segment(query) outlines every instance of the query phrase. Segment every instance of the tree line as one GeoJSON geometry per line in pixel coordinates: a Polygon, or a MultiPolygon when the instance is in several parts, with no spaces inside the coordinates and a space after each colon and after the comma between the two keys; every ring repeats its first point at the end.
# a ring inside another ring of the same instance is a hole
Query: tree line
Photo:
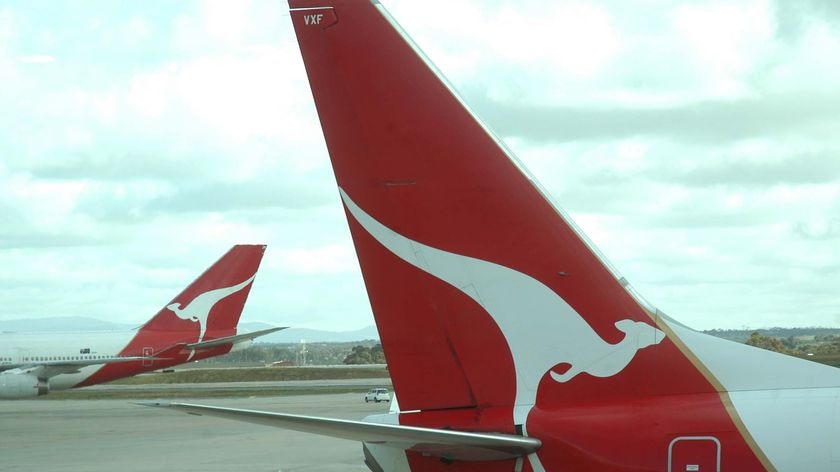
{"type": "Polygon", "coordinates": [[[268,365],[326,365],[384,363],[384,355],[379,341],[369,340],[346,343],[308,343],[304,344],[294,343],[257,343],[247,348],[229,353],[229,354],[200,361],[202,363],[211,364],[268,365]]]}

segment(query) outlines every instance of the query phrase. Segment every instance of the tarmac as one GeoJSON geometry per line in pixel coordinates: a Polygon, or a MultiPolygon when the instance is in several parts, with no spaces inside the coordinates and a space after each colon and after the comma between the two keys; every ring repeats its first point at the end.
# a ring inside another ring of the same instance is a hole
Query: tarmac
{"type": "MultiPolygon", "coordinates": [[[[362,457],[361,443],[290,431],[218,418],[190,415],[166,409],[136,405],[130,400],[51,400],[50,399],[0,401],[0,471],[152,471],[161,470],[184,471],[283,471],[368,472],[362,457]]],[[[362,394],[330,394],[293,396],[196,399],[178,399],[183,402],[349,419],[360,419],[368,415],[388,411],[388,403],[364,403],[362,394]]]]}

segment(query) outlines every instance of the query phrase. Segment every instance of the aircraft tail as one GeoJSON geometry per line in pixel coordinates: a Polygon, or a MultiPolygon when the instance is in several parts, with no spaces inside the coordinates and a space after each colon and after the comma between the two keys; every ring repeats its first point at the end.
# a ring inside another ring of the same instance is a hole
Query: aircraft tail
{"type": "Polygon", "coordinates": [[[641,306],[504,146],[469,109],[378,2],[343,0],[328,1],[291,0],[292,18],[335,173],[397,395],[404,410],[496,406],[533,405],[542,381],[556,387],[545,393],[559,401],[586,396],[593,398],[631,395],[650,388],[653,345],[695,372],[679,374],[707,391],[712,388],[658,327],[657,315],[641,306]],[[597,380],[624,372],[614,380],[623,388],[605,388],[597,380]]]}
{"type": "Polygon", "coordinates": [[[265,250],[266,245],[237,245],[232,248],[140,328],[131,340],[120,352],[119,356],[143,356],[143,360],[137,362],[105,365],[77,386],[92,385],[150,370],[224,354],[230,351],[235,344],[274,330],[237,336],[236,328],[265,250]]]}
{"type": "Polygon", "coordinates": [[[187,333],[197,331],[199,336],[191,342],[201,342],[205,340],[235,335],[237,325],[265,250],[265,245],[236,245],[225,254],[185,289],[168,303],[153,317],[141,327],[139,331],[187,333]]]}

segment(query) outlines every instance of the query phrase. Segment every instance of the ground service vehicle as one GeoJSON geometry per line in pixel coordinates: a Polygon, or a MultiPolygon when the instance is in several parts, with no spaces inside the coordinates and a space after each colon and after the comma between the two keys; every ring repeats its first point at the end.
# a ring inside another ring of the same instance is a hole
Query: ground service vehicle
{"type": "Polygon", "coordinates": [[[383,401],[387,402],[390,401],[390,394],[388,390],[384,388],[373,388],[365,395],[364,399],[366,403],[372,401],[378,403],[383,401]]]}

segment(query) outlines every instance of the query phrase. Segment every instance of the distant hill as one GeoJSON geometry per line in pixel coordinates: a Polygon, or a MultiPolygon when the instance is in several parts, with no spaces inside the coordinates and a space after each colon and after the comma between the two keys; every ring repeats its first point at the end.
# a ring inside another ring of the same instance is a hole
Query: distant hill
{"type": "MultiPolygon", "coordinates": [[[[273,333],[269,335],[257,338],[256,342],[273,343],[298,343],[304,339],[307,343],[326,342],[350,342],[366,340],[378,340],[379,336],[378,332],[374,326],[369,326],[358,330],[348,331],[332,331],[318,330],[303,328],[290,328],[273,333]]],[[[244,322],[240,324],[240,328],[249,331],[255,331],[272,327],[274,326],[264,323],[244,322]]]]}
{"type": "MultiPolygon", "coordinates": [[[[115,323],[87,317],[45,317],[47,318],[0,320],[0,331],[21,332],[69,332],[92,331],[123,331],[137,328],[140,324],[115,323]]],[[[367,340],[379,340],[379,334],[373,325],[362,329],[351,331],[335,331],[317,330],[302,328],[291,328],[258,338],[256,342],[273,343],[298,343],[304,339],[307,343],[330,342],[336,342],[340,343],[367,340]]],[[[240,331],[254,331],[274,327],[270,324],[255,322],[241,322],[240,331]]]]}

